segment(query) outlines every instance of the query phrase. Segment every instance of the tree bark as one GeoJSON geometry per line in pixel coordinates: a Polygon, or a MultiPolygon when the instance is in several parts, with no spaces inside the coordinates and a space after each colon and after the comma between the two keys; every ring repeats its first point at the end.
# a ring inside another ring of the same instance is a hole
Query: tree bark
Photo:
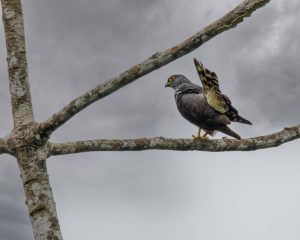
{"type": "Polygon", "coordinates": [[[0,138],[0,154],[6,153],[10,153],[8,147],[6,140],[2,138],[0,138]]]}
{"type": "Polygon", "coordinates": [[[7,58],[9,77],[9,84],[11,96],[12,110],[14,122],[14,126],[17,127],[20,125],[29,123],[33,121],[33,116],[31,98],[29,86],[27,65],[26,52],[24,28],[23,19],[22,9],[21,5],[20,0],[1,0],[2,6],[2,11],[4,27],[5,31],[7,54],[7,58]]]}
{"type": "Polygon", "coordinates": [[[26,201],[33,229],[33,233],[36,240],[46,240],[53,239],[58,240],[63,239],[61,235],[55,206],[46,167],[46,160],[48,155],[47,142],[48,138],[42,133],[38,132],[38,125],[34,121],[28,77],[26,54],[25,39],[22,8],[20,0],[1,0],[3,21],[5,32],[7,51],[7,58],[9,77],[11,100],[12,109],[14,124],[14,128],[10,135],[7,137],[7,141],[0,141],[0,150],[8,150],[7,152],[12,154],[17,158],[26,197],[26,201]]]}
{"type": "Polygon", "coordinates": [[[28,208],[33,230],[35,240],[61,240],[62,237],[58,220],[55,203],[53,197],[46,166],[47,153],[47,149],[44,147],[35,148],[30,146],[18,150],[17,157],[26,198],[26,204],[28,208]]]}
{"type": "Polygon", "coordinates": [[[173,139],[161,137],[151,138],[129,139],[100,139],[83,141],[60,143],[50,143],[50,155],[59,155],[72,154],[81,152],[100,151],[127,151],[158,150],[166,150],[189,151],[195,150],[200,151],[218,152],[225,151],[251,151],[279,146],[290,141],[300,138],[300,125],[287,128],[279,132],[264,136],[257,137],[239,140],[224,138],[226,139],[209,140],[199,141],[191,139],[173,139]]]}
{"type": "Polygon", "coordinates": [[[62,240],[55,204],[53,197],[52,190],[50,186],[49,178],[47,173],[46,160],[49,155],[48,143],[48,139],[39,132],[38,123],[29,123],[31,124],[23,125],[14,129],[7,138],[8,151],[17,158],[18,164],[20,171],[26,198],[26,204],[28,208],[30,218],[32,225],[34,237],[37,240],[50,240],[48,239],[62,240]]]}

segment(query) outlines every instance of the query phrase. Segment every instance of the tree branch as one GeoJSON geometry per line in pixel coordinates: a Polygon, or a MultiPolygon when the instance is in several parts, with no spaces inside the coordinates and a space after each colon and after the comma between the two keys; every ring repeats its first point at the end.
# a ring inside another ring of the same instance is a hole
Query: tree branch
{"type": "Polygon", "coordinates": [[[60,143],[50,143],[50,155],[61,155],[95,151],[131,151],[154,150],[167,150],[190,151],[194,150],[201,151],[217,152],[228,151],[251,151],[268,148],[275,147],[293,140],[300,138],[300,125],[287,128],[283,130],[269,135],[239,140],[229,139],[222,139],[202,141],[197,141],[190,139],[175,139],[160,137],[151,138],[129,139],[119,140],[121,139],[98,139],[94,140],[60,143]]]}
{"type": "Polygon", "coordinates": [[[17,127],[28,123],[33,122],[33,116],[31,98],[28,77],[25,40],[23,19],[22,8],[20,0],[1,0],[2,8],[2,12],[3,22],[5,30],[6,44],[7,50],[7,59],[9,75],[10,88],[14,126],[17,127]]]}
{"type": "Polygon", "coordinates": [[[10,153],[6,140],[2,138],[0,138],[0,154],[6,153],[10,153]]]}
{"type": "Polygon", "coordinates": [[[215,36],[231,28],[235,27],[238,23],[242,22],[244,18],[251,15],[255,10],[269,2],[271,0],[245,0],[234,9],[216,21],[195,34],[181,43],[165,51],[156,53],[148,59],[124,72],[118,76],[104,83],[99,85],[75,99],[58,112],[41,124],[41,128],[46,134],[50,134],[80,111],[96,101],[108,95],[124,86],[145,75],[189,53],[197,48],[215,36]]]}

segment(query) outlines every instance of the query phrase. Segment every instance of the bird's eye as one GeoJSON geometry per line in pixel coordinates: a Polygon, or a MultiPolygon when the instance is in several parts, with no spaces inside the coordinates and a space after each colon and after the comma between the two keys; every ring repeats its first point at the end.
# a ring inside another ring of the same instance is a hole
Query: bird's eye
{"type": "Polygon", "coordinates": [[[169,76],[169,81],[172,82],[175,80],[175,76],[173,74],[170,78],[169,76]]]}

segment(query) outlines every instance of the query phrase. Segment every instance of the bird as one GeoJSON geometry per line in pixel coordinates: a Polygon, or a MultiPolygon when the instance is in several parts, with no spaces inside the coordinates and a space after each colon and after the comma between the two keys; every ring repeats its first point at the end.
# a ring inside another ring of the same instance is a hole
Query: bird
{"type": "Polygon", "coordinates": [[[241,141],[241,137],[227,126],[232,122],[237,122],[252,125],[250,121],[240,116],[236,108],[233,107],[230,98],[221,92],[219,85],[218,78],[215,72],[213,72],[205,68],[202,63],[194,59],[194,63],[201,82],[203,87],[200,86],[192,82],[187,78],[184,75],[178,74],[171,75],[166,82],[165,87],[170,87],[174,89],[175,103],[176,101],[177,108],[181,115],[187,120],[199,128],[197,136],[192,135],[195,140],[208,140],[207,134],[213,136],[216,130],[237,139],[241,141]],[[202,137],[201,135],[201,130],[206,131],[202,137]]]}

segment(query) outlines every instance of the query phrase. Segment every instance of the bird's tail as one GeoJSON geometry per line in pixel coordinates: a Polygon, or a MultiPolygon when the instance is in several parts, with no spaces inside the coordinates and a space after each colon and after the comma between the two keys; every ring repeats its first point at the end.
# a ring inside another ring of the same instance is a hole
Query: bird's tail
{"type": "Polygon", "coordinates": [[[240,123],[252,125],[252,123],[248,120],[244,118],[239,115],[238,114],[235,120],[235,121],[240,123]]]}
{"type": "Polygon", "coordinates": [[[227,126],[225,125],[218,129],[218,131],[222,132],[239,140],[241,140],[241,137],[227,126]]]}
{"type": "Polygon", "coordinates": [[[229,111],[224,114],[230,119],[230,120],[234,122],[238,122],[240,123],[252,125],[252,123],[248,120],[240,116],[236,110],[236,112],[234,111],[229,111]]]}

